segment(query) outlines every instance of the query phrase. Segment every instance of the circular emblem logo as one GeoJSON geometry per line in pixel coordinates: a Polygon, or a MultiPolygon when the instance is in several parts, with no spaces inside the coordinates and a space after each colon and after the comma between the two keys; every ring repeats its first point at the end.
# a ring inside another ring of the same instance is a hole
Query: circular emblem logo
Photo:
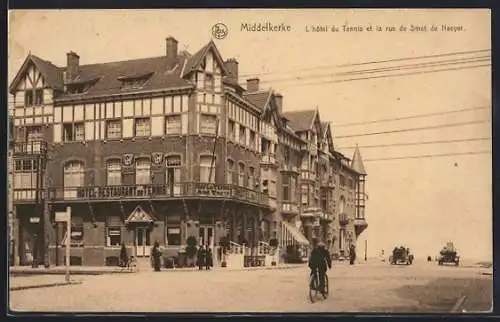
{"type": "Polygon", "coordinates": [[[225,24],[221,23],[216,23],[212,28],[212,34],[214,38],[219,39],[223,39],[227,36],[228,32],[228,28],[225,24]]]}

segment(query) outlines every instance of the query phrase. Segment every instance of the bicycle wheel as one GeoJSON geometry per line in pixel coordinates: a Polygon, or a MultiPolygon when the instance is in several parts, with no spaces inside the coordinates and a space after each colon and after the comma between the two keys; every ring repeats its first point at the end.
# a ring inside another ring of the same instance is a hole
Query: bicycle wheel
{"type": "Polygon", "coordinates": [[[310,276],[309,283],[309,298],[312,304],[313,302],[314,304],[314,300],[317,294],[318,284],[317,274],[314,274],[310,276]]]}
{"type": "Polygon", "coordinates": [[[329,283],[328,276],[325,272],[325,279],[324,284],[325,282],[324,289],[323,298],[327,299],[329,292],[329,283]]]}

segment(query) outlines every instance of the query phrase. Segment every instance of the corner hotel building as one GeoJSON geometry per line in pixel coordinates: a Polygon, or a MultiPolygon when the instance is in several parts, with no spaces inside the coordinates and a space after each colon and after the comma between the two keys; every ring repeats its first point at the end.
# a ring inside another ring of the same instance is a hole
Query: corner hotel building
{"type": "Polygon", "coordinates": [[[334,254],[346,253],[348,248],[368,226],[365,217],[365,170],[358,148],[351,160],[334,149],[331,124],[321,119],[318,109],[283,112],[283,96],[274,90],[261,88],[258,78],[248,79],[244,87],[238,83],[238,62],[234,59],[224,60],[212,40],[194,54],[178,50],[178,41],[170,36],[166,41],[166,53],[159,57],[86,65],[80,65],[78,53],[68,52],[66,66],[60,67],[29,53],[9,88],[11,96],[9,110],[12,127],[10,147],[11,225],[11,257],[16,265],[30,265],[34,257],[40,263],[47,257],[51,266],[64,264],[65,227],[55,222],[54,213],[72,206],[71,265],[99,266],[115,264],[122,242],[138,257],[147,257],[154,242],[158,241],[165,253],[175,255],[190,236],[195,236],[199,242],[217,248],[221,237],[227,236],[234,244],[251,249],[277,238],[282,256],[290,245],[308,246],[312,238],[322,239],[334,254]]]}

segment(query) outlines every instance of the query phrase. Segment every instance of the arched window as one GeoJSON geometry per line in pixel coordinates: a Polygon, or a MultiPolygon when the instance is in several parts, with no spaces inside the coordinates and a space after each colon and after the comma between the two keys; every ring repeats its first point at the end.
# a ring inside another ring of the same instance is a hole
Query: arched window
{"type": "Polygon", "coordinates": [[[345,209],[346,201],[344,197],[342,195],[340,198],[339,208],[339,212],[340,214],[344,213],[345,209]]]}
{"type": "Polygon", "coordinates": [[[245,170],[245,165],[243,163],[239,163],[238,166],[238,185],[240,186],[244,186],[245,170]]]}
{"type": "Polygon", "coordinates": [[[226,180],[227,184],[231,184],[233,183],[234,167],[234,161],[230,159],[228,159],[227,162],[227,169],[226,180]]]}
{"type": "Polygon", "coordinates": [[[76,198],[78,195],[78,187],[84,186],[84,163],[80,161],[70,161],[64,165],[64,176],[63,180],[64,188],[64,198],[76,198]]]}
{"type": "Polygon", "coordinates": [[[214,166],[215,166],[215,162],[211,162],[213,161],[213,157],[212,156],[208,156],[204,155],[206,156],[200,156],[200,182],[209,182],[214,183],[215,181],[215,169],[212,169],[212,171],[210,171],[213,165],[214,166]]]}
{"type": "Polygon", "coordinates": [[[150,167],[150,160],[146,158],[140,158],[136,160],[136,183],[137,185],[150,184],[151,180],[150,167]]]}
{"type": "Polygon", "coordinates": [[[107,185],[120,185],[122,184],[121,171],[121,160],[117,159],[107,160],[106,165],[107,185]]]}
{"type": "Polygon", "coordinates": [[[79,161],[72,161],[65,164],[64,169],[64,187],[80,187],[84,185],[84,166],[83,162],[79,161]]]}
{"type": "Polygon", "coordinates": [[[248,182],[248,187],[251,189],[255,189],[255,169],[253,167],[249,167],[248,182]]]}

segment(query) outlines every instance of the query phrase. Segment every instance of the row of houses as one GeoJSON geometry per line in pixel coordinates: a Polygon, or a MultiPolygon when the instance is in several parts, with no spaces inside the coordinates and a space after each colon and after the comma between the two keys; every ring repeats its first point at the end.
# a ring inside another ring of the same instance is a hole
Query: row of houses
{"type": "Polygon", "coordinates": [[[65,226],[55,221],[54,213],[72,207],[71,260],[74,265],[111,265],[123,242],[137,256],[149,256],[152,244],[157,241],[166,253],[176,254],[190,236],[195,237],[198,243],[216,247],[225,236],[231,245],[251,248],[277,243],[283,257],[292,245],[308,247],[313,239],[323,240],[332,252],[341,256],[367,227],[365,216],[365,170],[358,148],[351,160],[335,150],[331,123],[321,118],[318,108],[295,111],[284,110],[284,97],[273,88],[262,88],[258,78],[248,79],[245,85],[238,82],[238,61],[231,59],[224,60],[212,40],[194,54],[178,50],[178,41],[170,36],[166,41],[166,53],[160,57],[96,64],[82,65],[76,52],[67,53],[67,66],[59,67],[30,53],[9,87],[12,103],[9,109],[12,126],[10,183],[12,204],[9,216],[11,224],[12,257],[16,264],[27,265],[34,261],[62,264],[64,259],[65,226]]]}

